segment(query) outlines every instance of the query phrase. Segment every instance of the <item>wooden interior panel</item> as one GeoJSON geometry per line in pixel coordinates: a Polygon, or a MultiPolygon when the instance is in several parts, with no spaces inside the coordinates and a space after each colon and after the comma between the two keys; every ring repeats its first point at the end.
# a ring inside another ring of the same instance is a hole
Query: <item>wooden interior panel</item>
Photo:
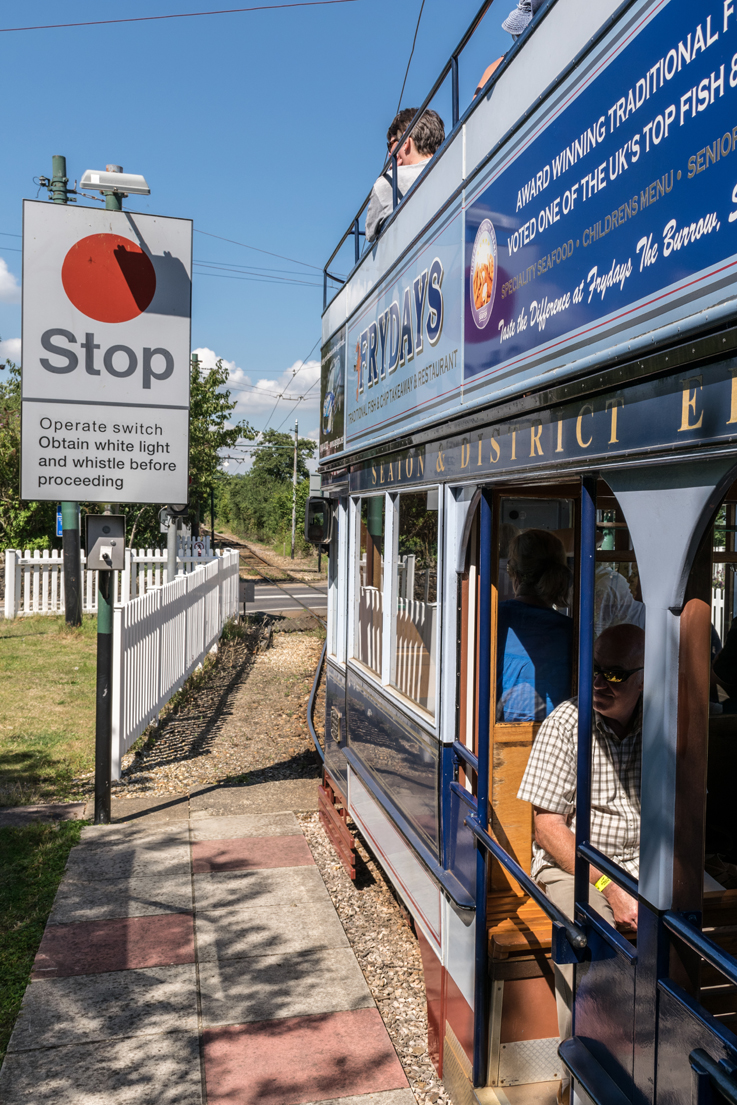
{"type": "Polygon", "coordinates": [[[553,973],[551,968],[546,975],[538,978],[512,980],[504,982],[504,990],[500,1039],[501,1044],[523,1041],[558,1037],[558,1025],[553,973]]]}
{"type": "MultiPolygon", "coordinates": [[[[539,723],[501,723],[494,725],[491,762],[492,785],[491,790],[491,830],[502,847],[529,873],[531,864],[533,832],[533,816],[531,804],[518,800],[517,796],[539,723]]],[[[494,860],[492,866],[491,885],[494,890],[511,891],[517,895],[523,893],[518,883],[494,860]]]]}

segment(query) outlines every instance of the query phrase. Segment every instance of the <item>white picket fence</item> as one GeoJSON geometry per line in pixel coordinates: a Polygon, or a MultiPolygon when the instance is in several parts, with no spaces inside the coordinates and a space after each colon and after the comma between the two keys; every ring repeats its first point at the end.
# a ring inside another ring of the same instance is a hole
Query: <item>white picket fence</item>
{"type": "Polygon", "coordinates": [[[239,555],[237,551],[225,550],[192,571],[113,608],[112,777],[119,778],[122,757],[170,699],[214,647],[227,620],[237,616],[239,597],[239,555]]]}
{"type": "MultiPolygon", "coordinates": [[[[58,615],[65,611],[63,559],[59,550],[5,550],[5,593],[4,610],[6,619],[37,614],[58,615]]],[[[167,549],[126,549],[125,570],[113,572],[114,599],[116,603],[127,603],[167,582],[167,549]]],[[[203,539],[181,538],[178,544],[178,571],[192,571],[196,566],[213,559],[209,536],[203,539]]],[[[97,611],[98,572],[85,569],[86,556],[82,553],[81,558],[83,573],[83,612],[93,614],[97,611]]]]}

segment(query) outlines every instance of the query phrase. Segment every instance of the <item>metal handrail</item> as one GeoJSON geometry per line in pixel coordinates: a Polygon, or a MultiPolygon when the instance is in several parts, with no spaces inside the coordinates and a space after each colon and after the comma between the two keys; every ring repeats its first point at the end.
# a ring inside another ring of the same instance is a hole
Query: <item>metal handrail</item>
{"type": "Polygon", "coordinates": [[[315,676],[307,707],[307,718],[310,735],[323,764],[325,764],[325,754],[318,737],[314,726],[313,717],[315,702],[321,674],[324,666],[327,649],[327,640],[326,640],[321,653],[320,659],[315,676]]]}
{"type": "Polygon", "coordinates": [[[733,984],[737,985],[737,959],[724,951],[709,938],[704,935],[701,930],[684,915],[673,911],[667,911],[663,916],[663,923],[666,928],[685,942],[690,948],[696,952],[710,965],[726,977],[733,984]]]}
{"type": "Polygon", "coordinates": [[[725,1068],[722,1064],[717,1062],[702,1048],[696,1048],[689,1055],[689,1061],[692,1069],[697,1075],[708,1078],[710,1082],[731,1105],[737,1105],[737,1082],[730,1071],[725,1068]]]}
{"type": "MultiPolygon", "coordinates": [[[[451,76],[452,124],[442,148],[446,146],[476,105],[472,103],[462,117],[460,113],[459,58],[495,0],[484,0],[478,12],[443,67],[438,77],[397,144],[402,144],[410,134],[413,128],[449,75],[451,76]]],[[[503,60],[480,91],[476,99],[480,103],[503,74],[522,48],[530,30],[541,21],[542,17],[557,0],[549,0],[524,31],[503,56],[503,60]]],[[[328,270],[336,256],[348,238],[354,235],[356,240],[356,265],[360,259],[357,227],[361,216],[368,206],[371,194],[369,193],[326,263],[323,272],[323,312],[327,306],[327,282],[329,277],[333,279],[328,270]]],[[[385,161],[382,173],[392,166],[393,211],[398,207],[397,156],[393,154],[385,161]]]]}
{"type": "Polygon", "coordinates": [[[639,891],[638,882],[620,868],[602,853],[587,842],[583,842],[578,845],[577,853],[609,878],[634,899],[638,899],[639,891]]]}
{"type": "Polygon", "coordinates": [[[452,746],[453,751],[456,757],[470,767],[477,775],[479,768],[478,757],[458,741],[456,739],[452,746]]]}
{"type": "Polygon", "coordinates": [[[465,819],[464,823],[487,850],[513,877],[523,889],[543,910],[551,920],[564,928],[569,941],[574,948],[583,950],[587,945],[587,936],[585,931],[562,912],[547,896],[530,877],[486,831],[477,818],[470,816],[465,819]]]}

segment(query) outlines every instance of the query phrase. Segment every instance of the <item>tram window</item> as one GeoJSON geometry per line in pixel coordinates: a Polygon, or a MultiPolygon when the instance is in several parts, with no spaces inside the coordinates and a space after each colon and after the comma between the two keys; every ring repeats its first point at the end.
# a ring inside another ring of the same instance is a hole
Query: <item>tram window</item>
{"type": "Polygon", "coordinates": [[[355,652],[357,659],[377,674],[381,675],[383,628],[384,547],[385,523],[385,495],[380,495],[362,499],[360,506],[360,546],[358,612],[356,631],[355,652]]]}
{"type": "Polygon", "coordinates": [[[645,609],[642,598],[636,559],[626,522],[615,498],[602,481],[597,497],[597,548],[595,578],[594,619],[595,637],[610,626],[627,623],[645,628],[645,609]]]}
{"type": "Polygon", "coordinates": [[[401,692],[431,714],[435,712],[436,666],[438,625],[438,488],[426,491],[406,493],[399,495],[397,510],[395,573],[396,616],[393,620],[391,683],[401,692]]]}
{"type": "Polygon", "coordinates": [[[496,701],[496,722],[534,722],[543,720],[554,708],[571,695],[574,627],[571,616],[573,577],[573,504],[570,500],[546,499],[502,498],[499,504],[499,590],[496,701]]]}

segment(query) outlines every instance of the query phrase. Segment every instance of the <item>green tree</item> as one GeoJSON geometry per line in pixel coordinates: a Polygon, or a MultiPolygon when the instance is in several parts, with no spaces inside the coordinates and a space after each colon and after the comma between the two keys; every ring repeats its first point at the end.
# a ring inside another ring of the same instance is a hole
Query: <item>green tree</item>
{"type": "Polygon", "coordinates": [[[51,546],[55,529],[56,504],[45,502],[22,502],[19,496],[20,470],[20,440],[21,380],[19,367],[8,359],[0,368],[0,547],[31,548],[43,548],[51,546]]]}
{"type": "MultiPolygon", "coordinates": [[[[267,477],[278,482],[291,482],[293,477],[294,449],[294,435],[267,429],[261,433],[250,472],[258,478],[267,477]]],[[[315,455],[317,443],[307,438],[299,438],[297,445],[297,478],[299,482],[310,476],[305,460],[315,455]]]]}
{"type": "Polygon", "coordinates": [[[190,507],[202,514],[209,510],[210,495],[221,475],[221,450],[234,447],[240,439],[253,440],[257,435],[246,421],[229,423],[230,416],[237,403],[231,400],[230,393],[224,387],[228,380],[228,370],[219,359],[214,369],[205,370],[196,359],[192,363],[190,390],[190,441],[189,446],[190,468],[190,507]]]}

